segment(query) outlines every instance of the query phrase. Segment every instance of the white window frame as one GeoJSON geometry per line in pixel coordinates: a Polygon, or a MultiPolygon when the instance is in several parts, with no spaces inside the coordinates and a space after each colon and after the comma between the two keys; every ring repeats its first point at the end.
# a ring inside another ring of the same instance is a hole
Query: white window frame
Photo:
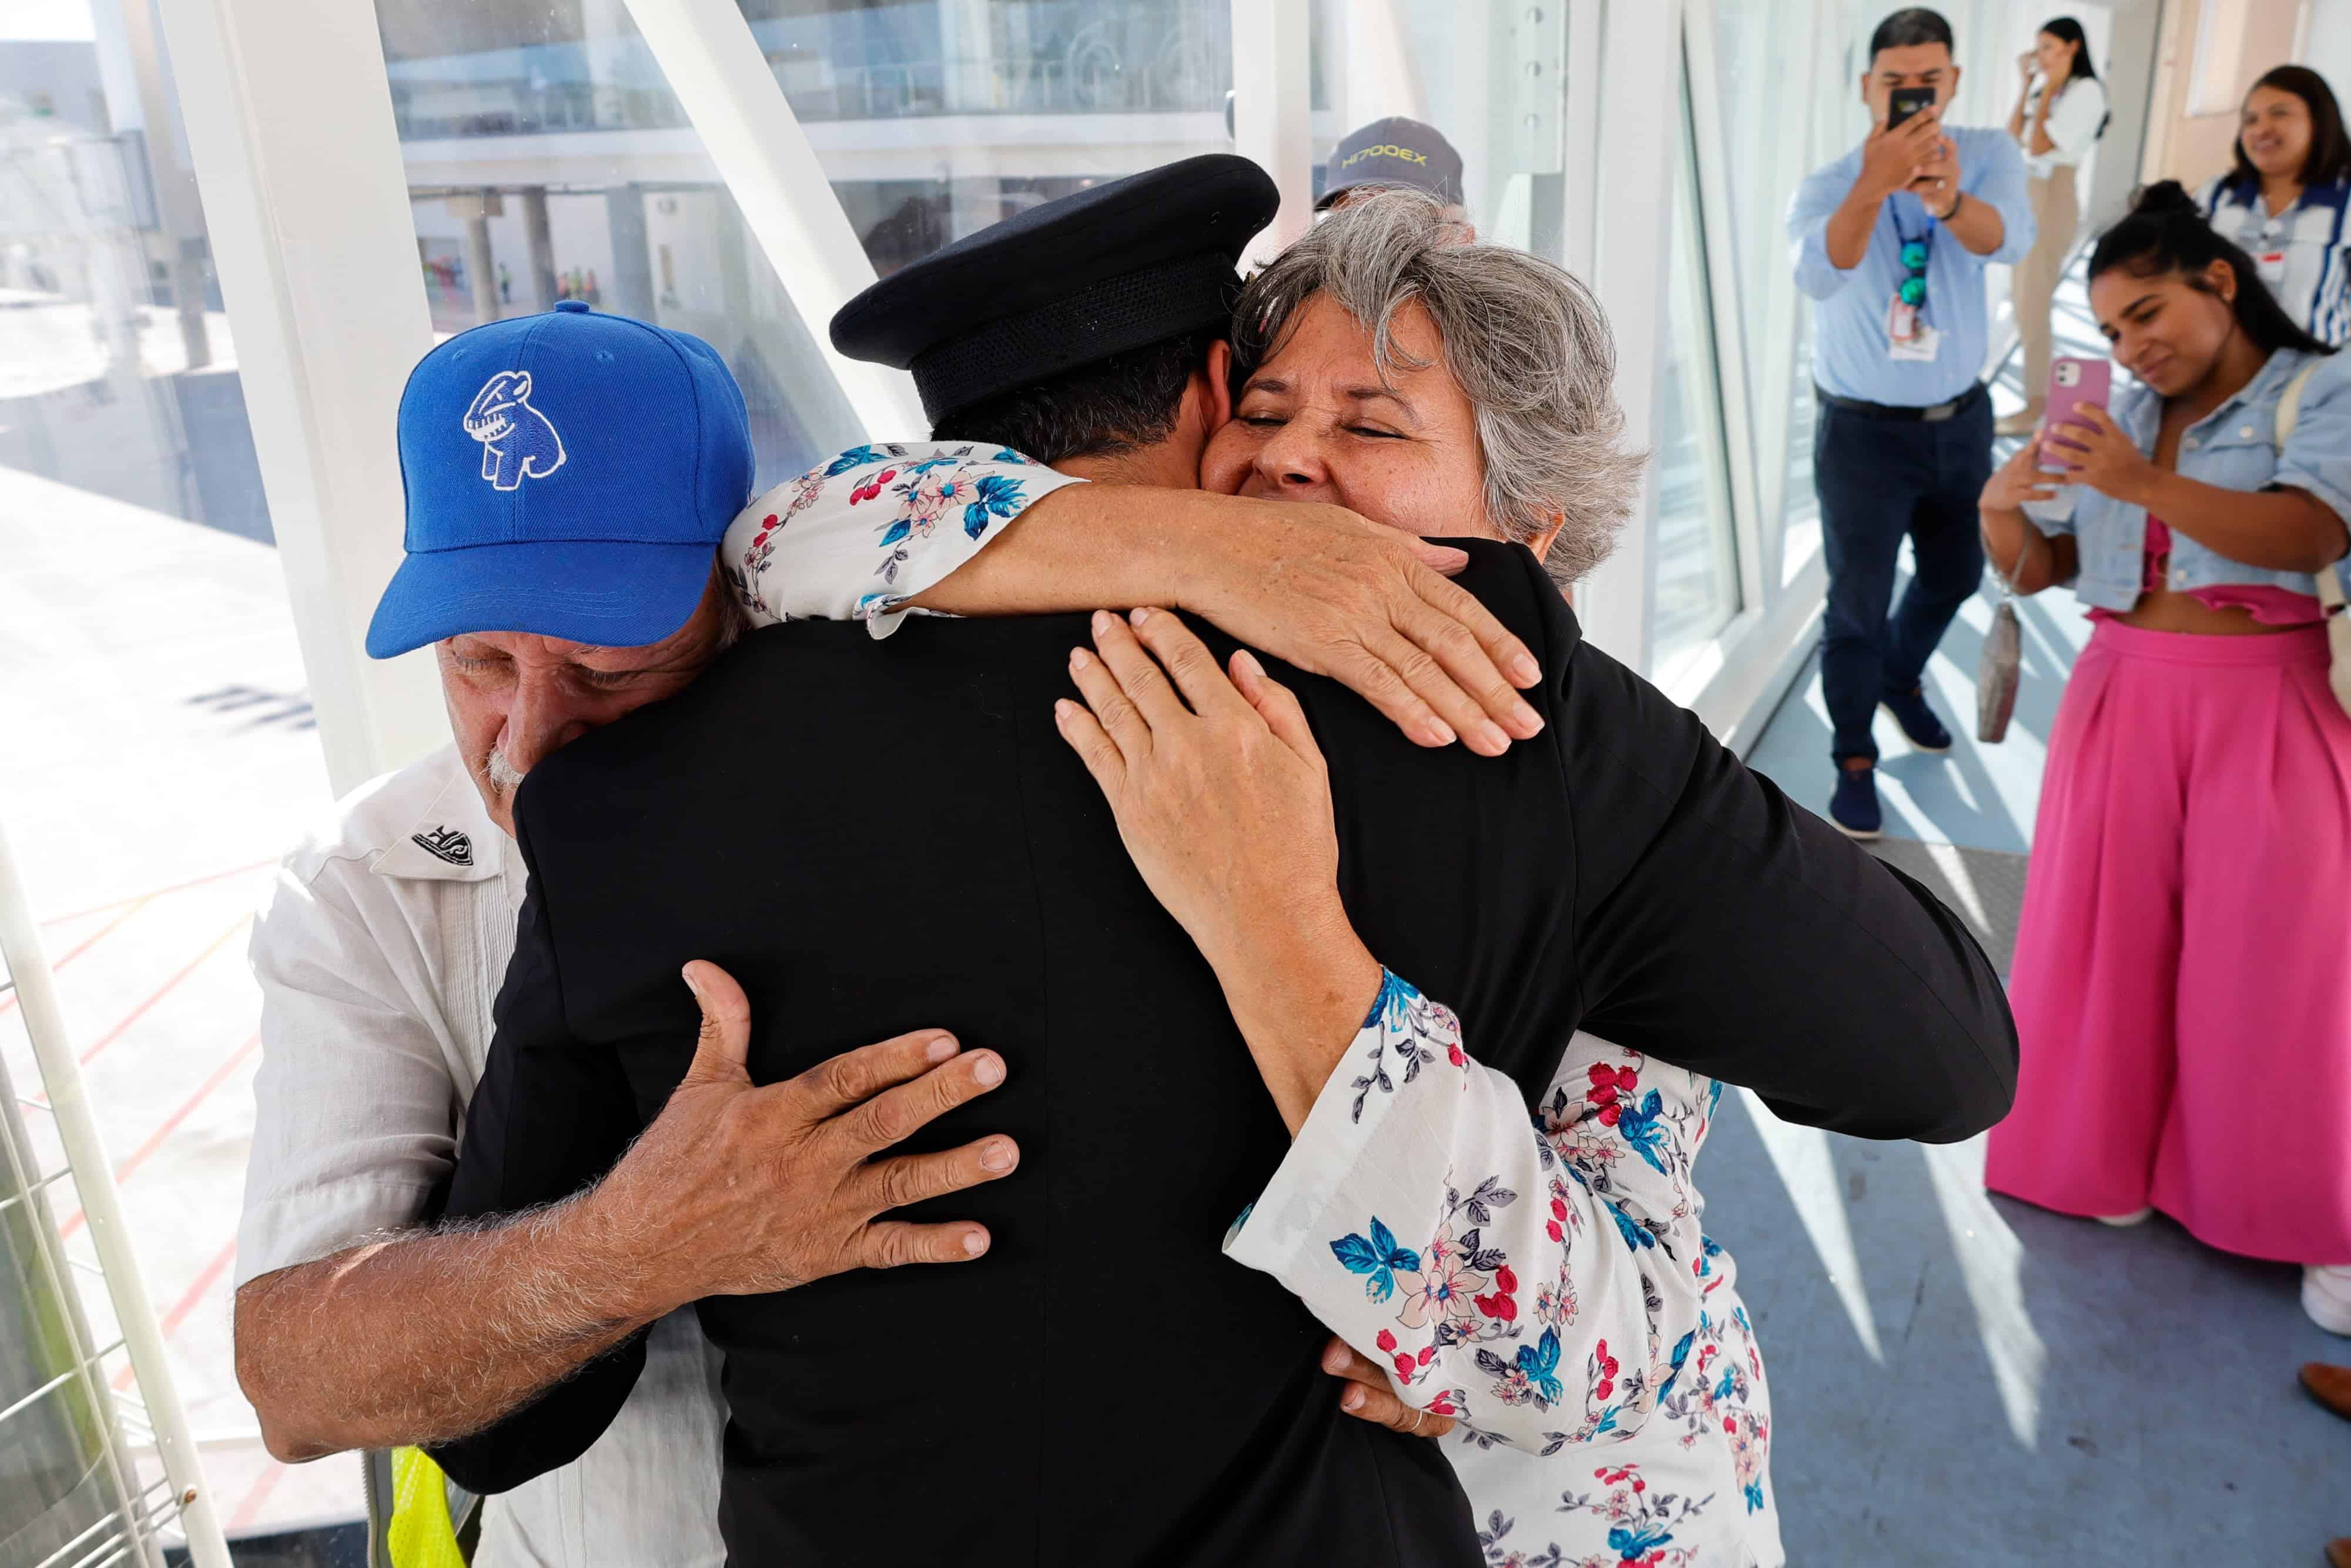
{"type": "MultiPolygon", "coordinates": [[[[1659,670],[1652,660],[1656,501],[1654,483],[1645,483],[1639,512],[1619,553],[1577,591],[1577,609],[1595,643],[1656,679],[1670,696],[1694,710],[1725,745],[1749,751],[1808,660],[1823,604],[1826,579],[1817,548],[1791,572],[1784,559],[1788,490],[1784,459],[1799,341],[1793,277],[1777,267],[1760,278],[1768,329],[1761,344],[1747,338],[1728,181],[1731,165],[1717,93],[1719,34],[1714,0],[1587,0],[1581,9],[1604,9],[1599,74],[1625,101],[1601,103],[1595,117],[1571,116],[1570,167],[1597,170],[1591,277],[1617,332],[1629,441],[1653,446],[1663,388],[1653,369],[1666,355],[1664,292],[1688,255],[1704,256],[1713,350],[1690,366],[1708,378],[1720,403],[1721,420],[1701,423],[1701,439],[1716,444],[1719,496],[1727,489],[1741,608],[1718,634],[1659,670]],[[1701,234],[1695,247],[1672,231],[1669,180],[1676,179],[1679,127],[1658,108],[1680,100],[1657,92],[1658,82],[1680,83],[1687,70],[1701,234]]],[[[1838,26],[1836,0],[1809,0],[1792,7],[1787,26],[1803,27],[1807,81],[1792,85],[1791,103],[1810,105],[1823,87],[1822,41],[1838,26]]],[[[1571,70],[1570,90],[1610,91],[1571,70]]]]}

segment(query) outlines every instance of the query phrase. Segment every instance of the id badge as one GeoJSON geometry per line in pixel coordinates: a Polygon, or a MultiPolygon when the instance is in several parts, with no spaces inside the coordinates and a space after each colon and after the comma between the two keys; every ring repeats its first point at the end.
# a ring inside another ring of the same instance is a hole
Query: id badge
{"type": "Polygon", "coordinates": [[[2283,285],[2285,279],[2288,255],[2281,250],[2261,254],[2257,260],[2258,272],[2264,283],[2274,288],[2283,285]]]}
{"type": "Polygon", "coordinates": [[[1901,300],[1898,296],[1890,301],[1886,323],[1889,359],[1897,361],[1932,361],[1937,358],[1940,334],[1938,329],[1920,320],[1917,309],[1901,300]]]}

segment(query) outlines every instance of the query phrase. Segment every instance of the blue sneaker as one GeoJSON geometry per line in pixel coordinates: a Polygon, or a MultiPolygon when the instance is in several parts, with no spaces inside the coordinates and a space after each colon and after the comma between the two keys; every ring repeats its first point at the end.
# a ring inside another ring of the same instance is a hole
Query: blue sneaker
{"type": "Polygon", "coordinates": [[[1874,781],[1874,768],[1851,769],[1840,766],[1837,785],[1828,810],[1833,823],[1847,836],[1856,840],[1876,840],[1882,836],[1882,813],[1874,781]]]}
{"type": "Polygon", "coordinates": [[[1882,705],[1895,718],[1912,747],[1919,752],[1936,754],[1948,753],[1952,744],[1952,737],[1928,705],[1921,687],[1914,687],[1907,693],[1888,694],[1882,698],[1882,705]]]}

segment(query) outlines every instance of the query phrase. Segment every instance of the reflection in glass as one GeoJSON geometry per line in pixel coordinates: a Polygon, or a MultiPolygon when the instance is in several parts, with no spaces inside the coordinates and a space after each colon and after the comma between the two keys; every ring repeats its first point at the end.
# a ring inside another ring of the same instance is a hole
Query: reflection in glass
{"type": "MultiPolygon", "coordinates": [[[[1792,192],[1814,164],[1815,128],[1825,113],[1805,105],[1804,89],[1814,75],[1811,48],[1834,49],[1835,38],[1819,36],[1774,0],[1709,0],[1723,137],[1724,179],[1732,232],[1717,250],[1719,264],[1733,267],[1740,309],[1736,322],[1718,322],[1718,329],[1741,332],[1747,367],[1763,536],[1770,540],[1777,530],[1783,575],[1792,577],[1818,547],[1817,500],[1813,491],[1811,453],[1815,408],[1809,370],[1809,303],[1793,286],[1783,223],[1792,192]],[[1751,134],[1765,125],[1782,127],[1784,134],[1751,134]]],[[[1848,91],[1841,57],[1820,75],[1837,96],[1848,91]]]]}
{"type": "Polygon", "coordinates": [[[573,299],[702,337],[718,350],[742,386],[750,413],[759,486],[774,484],[861,435],[813,341],[618,0],[553,10],[517,0],[381,0],[378,12],[409,181],[418,253],[435,331],[441,335],[573,299]]]}
{"type": "MultiPolygon", "coordinates": [[[[923,0],[875,5],[803,0],[739,0],[753,37],[810,138],[878,273],[885,274],[1025,208],[1098,182],[1200,152],[1230,149],[1225,110],[1231,79],[1231,7],[1223,0],[923,0]]],[[[556,196],[609,197],[631,186],[671,195],[716,185],[684,112],[618,0],[587,0],[555,9],[512,0],[379,0],[378,14],[400,134],[419,193],[488,194],[487,235],[465,230],[477,214],[419,215],[420,256],[442,329],[576,297],[633,314],[694,284],[690,245],[649,235],[646,267],[635,267],[633,234],[601,240],[584,206],[565,224],[556,196]]]]}
{"type": "Polygon", "coordinates": [[[1466,215],[1481,238],[1533,251],[1557,262],[1565,259],[1564,65],[1567,6],[1517,5],[1467,12],[1456,0],[1314,0],[1310,12],[1313,72],[1311,130],[1317,193],[1329,184],[1328,159],[1336,142],[1353,130],[1391,115],[1421,120],[1440,131],[1462,157],[1466,215]]]}
{"type": "Polygon", "coordinates": [[[1654,472],[1658,501],[1652,667],[1663,674],[1678,656],[1719,633],[1740,609],[1729,497],[1725,471],[1719,384],[1712,340],[1715,326],[1709,306],[1707,243],[1696,193],[1691,135],[1685,95],[1674,192],[1672,271],[1665,294],[1669,356],[1660,368],[1654,472]]]}
{"type": "Polygon", "coordinates": [[[118,71],[102,73],[96,41],[58,41],[20,58],[31,79],[0,90],[0,465],[153,511],[266,541],[271,536],[227,322],[212,273],[202,216],[176,124],[162,118],[162,97],[135,90],[152,61],[123,59],[118,71]]]}

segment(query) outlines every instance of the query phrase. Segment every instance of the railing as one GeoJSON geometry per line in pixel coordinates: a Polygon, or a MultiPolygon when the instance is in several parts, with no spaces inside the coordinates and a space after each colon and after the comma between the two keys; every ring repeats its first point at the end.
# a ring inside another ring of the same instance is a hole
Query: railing
{"type": "Polygon", "coordinates": [[[230,1559],[169,1366],[66,1030],[51,977],[5,839],[0,832],[0,954],[21,1011],[43,1092],[19,1095],[0,1061],[0,1561],[38,1568],[162,1567],[163,1532],[177,1529],[194,1568],[229,1568],[230,1559]],[[69,1180],[87,1219],[96,1262],[69,1256],[47,1201],[52,1189],[69,1180]],[[118,1329],[104,1344],[91,1328],[76,1273],[99,1280],[118,1329]],[[25,1120],[27,1112],[50,1119],[53,1137],[36,1142],[25,1120]],[[45,1167],[38,1150],[53,1143],[62,1157],[45,1167]]]}

